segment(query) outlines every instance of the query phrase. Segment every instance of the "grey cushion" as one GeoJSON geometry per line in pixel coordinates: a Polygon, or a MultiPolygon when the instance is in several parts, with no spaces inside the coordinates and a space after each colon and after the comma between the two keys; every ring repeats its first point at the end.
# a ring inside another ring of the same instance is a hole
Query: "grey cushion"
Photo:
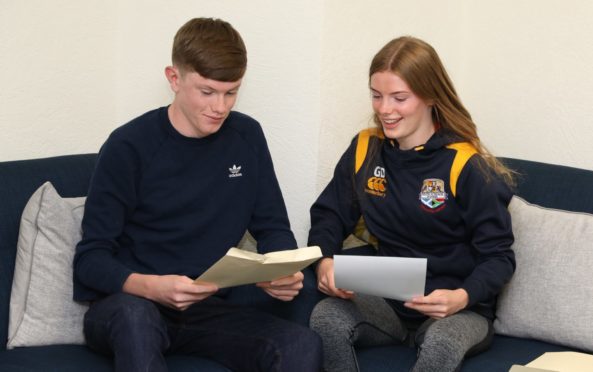
{"type": "Polygon", "coordinates": [[[13,283],[10,301],[9,336],[7,347],[30,346],[56,344],[83,344],[82,320],[88,304],[72,301],[72,262],[75,246],[81,237],[81,223],[84,207],[85,198],[61,198],[50,183],[46,181],[31,197],[24,209],[21,220],[13,283]]]}
{"type": "Polygon", "coordinates": [[[512,218],[515,241],[513,248],[516,254],[517,268],[513,277],[499,297],[494,325],[497,333],[512,336],[536,339],[586,350],[593,351],[593,286],[591,279],[593,272],[593,215],[545,208],[530,204],[522,199],[514,196],[509,207],[512,218]]]}

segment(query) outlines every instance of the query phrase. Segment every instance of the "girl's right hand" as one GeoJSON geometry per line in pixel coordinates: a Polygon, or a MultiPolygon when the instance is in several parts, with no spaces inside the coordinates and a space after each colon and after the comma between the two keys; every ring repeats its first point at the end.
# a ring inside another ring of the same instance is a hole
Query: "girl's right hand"
{"type": "Polygon", "coordinates": [[[354,292],[337,288],[336,289],[334,278],[334,262],[333,258],[326,257],[321,259],[317,266],[316,272],[317,276],[318,286],[318,290],[327,295],[344,299],[350,299],[354,296],[354,292]]]}

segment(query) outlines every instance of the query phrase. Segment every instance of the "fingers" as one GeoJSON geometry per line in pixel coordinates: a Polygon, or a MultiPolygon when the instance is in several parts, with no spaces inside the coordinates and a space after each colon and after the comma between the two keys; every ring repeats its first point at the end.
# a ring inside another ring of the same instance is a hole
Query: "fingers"
{"type": "Polygon", "coordinates": [[[272,281],[256,283],[257,286],[263,288],[270,288],[280,290],[295,290],[299,291],[303,286],[303,282],[304,276],[302,272],[298,272],[292,275],[276,279],[272,281]]]}
{"type": "Polygon", "coordinates": [[[163,300],[167,306],[180,310],[184,310],[194,303],[201,301],[205,299],[218,291],[218,288],[215,284],[207,282],[195,282],[188,277],[178,276],[170,276],[170,285],[164,288],[163,300]]]}
{"type": "Polygon", "coordinates": [[[413,301],[404,303],[405,307],[415,310],[427,316],[434,318],[444,318],[447,314],[447,307],[440,304],[424,303],[417,301],[413,301]]]}
{"type": "Polygon", "coordinates": [[[325,294],[329,296],[342,298],[345,299],[349,299],[354,296],[354,292],[340,289],[335,286],[334,272],[333,259],[329,258],[324,258],[319,264],[317,268],[318,286],[318,290],[325,294]]]}
{"type": "Polygon", "coordinates": [[[270,284],[274,287],[286,287],[299,286],[301,287],[298,289],[302,288],[302,282],[304,279],[304,274],[300,271],[292,275],[288,276],[287,276],[273,280],[270,284]]]}
{"type": "Polygon", "coordinates": [[[172,292],[169,298],[171,303],[177,308],[182,307],[187,307],[192,304],[203,300],[214,294],[218,289],[217,287],[211,284],[203,286],[199,285],[193,285],[185,290],[174,292],[172,292]]]}
{"type": "Polygon", "coordinates": [[[466,307],[468,302],[467,292],[461,288],[456,290],[436,290],[428,295],[415,298],[410,301],[404,303],[405,306],[420,312],[430,317],[437,318],[442,318],[456,313],[466,307]]]}
{"type": "Polygon", "coordinates": [[[183,311],[190,307],[194,302],[181,302],[179,303],[166,303],[166,306],[176,310],[183,311]]]}
{"type": "Polygon", "coordinates": [[[282,301],[291,301],[299,294],[298,290],[277,289],[266,287],[262,289],[271,296],[282,301]]]}
{"type": "Polygon", "coordinates": [[[347,290],[336,288],[333,280],[333,275],[328,278],[321,278],[318,282],[318,289],[323,293],[330,296],[337,297],[345,299],[350,299],[354,296],[354,292],[347,290]]]}
{"type": "Polygon", "coordinates": [[[335,287],[334,276],[333,264],[333,260],[330,261],[328,260],[318,267],[317,276],[318,274],[318,288],[321,292],[331,296],[335,296],[337,288],[335,287]]]}
{"type": "Polygon", "coordinates": [[[213,283],[207,282],[193,282],[192,280],[192,283],[186,287],[184,289],[188,292],[197,294],[201,293],[208,294],[212,294],[218,291],[218,286],[213,283]]]}
{"type": "Polygon", "coordinates": [[[280,300],[285,301],[290,301],[299,294],[300,290],[303,286],[301,281],[287,285],[278,286],[273,284],[275,282],[267,282],[257,283],[256,285],[261,288],[267,293],[271,296],[280,300]]]}
{"type": "Polygon", "coordinates": [[[270,282],[264,282],[256,283],[256,286],[261,288],[272,297],[284,301],[291,301],[298,295],[303,286],[304,273],[298,272],[292,275],[276,279],[270,282]]]}
{"type": "Polygon", "coordinates": [[[325,293],[331,296],[340,298],[345,299],[350,299],[354,297],[354,292],[352,291],[345,290],[338,288],[334,288],[333,290],[328,293],[325,293]]]}
{"type": "Polygon", "coordinates": [[[328,279],[327,277],[323,277],[318,279],[318,290],[325,294],[332,296],[335,290],[335,288],[328,279]]]}
{"type": "Polygon", "coordinates": [[[340,289],[337,288],[336,291],[336,297],[339,297],[343,299],[350,299],[354,297],[355,293],[352,291],[340,289]]]}

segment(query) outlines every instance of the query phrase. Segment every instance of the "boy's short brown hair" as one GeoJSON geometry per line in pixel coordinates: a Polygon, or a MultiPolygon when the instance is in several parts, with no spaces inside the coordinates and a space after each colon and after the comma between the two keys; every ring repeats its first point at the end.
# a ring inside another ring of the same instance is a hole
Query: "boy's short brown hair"
{"type": "Polygon", "coordinates": [[[207,18],[194,18],[183,25],[175,35],[172,52],[172,63],[183,72],[191,71],[196,72],[203,77],[214,80],[229,82],[237,81],[242,78],[246,70],[247,56],[245,45],[240,35],[229,23],[219,19],[207,18]]]}

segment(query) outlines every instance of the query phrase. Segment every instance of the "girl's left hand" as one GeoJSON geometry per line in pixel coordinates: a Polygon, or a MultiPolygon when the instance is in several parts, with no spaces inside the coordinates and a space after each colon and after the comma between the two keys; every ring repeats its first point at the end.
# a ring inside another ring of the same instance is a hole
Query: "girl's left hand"
{"type": "Polygon", "coordinates": [[[467,306],[469,299],[467,292],[463,289],[450,290],[442,289],[438,289],[426,296],[417,297],[403,304],[408,308],[413,309],[429,317],[437,319],[441,319],[445,317],[456,313],[462,310],[467,306]]]}

